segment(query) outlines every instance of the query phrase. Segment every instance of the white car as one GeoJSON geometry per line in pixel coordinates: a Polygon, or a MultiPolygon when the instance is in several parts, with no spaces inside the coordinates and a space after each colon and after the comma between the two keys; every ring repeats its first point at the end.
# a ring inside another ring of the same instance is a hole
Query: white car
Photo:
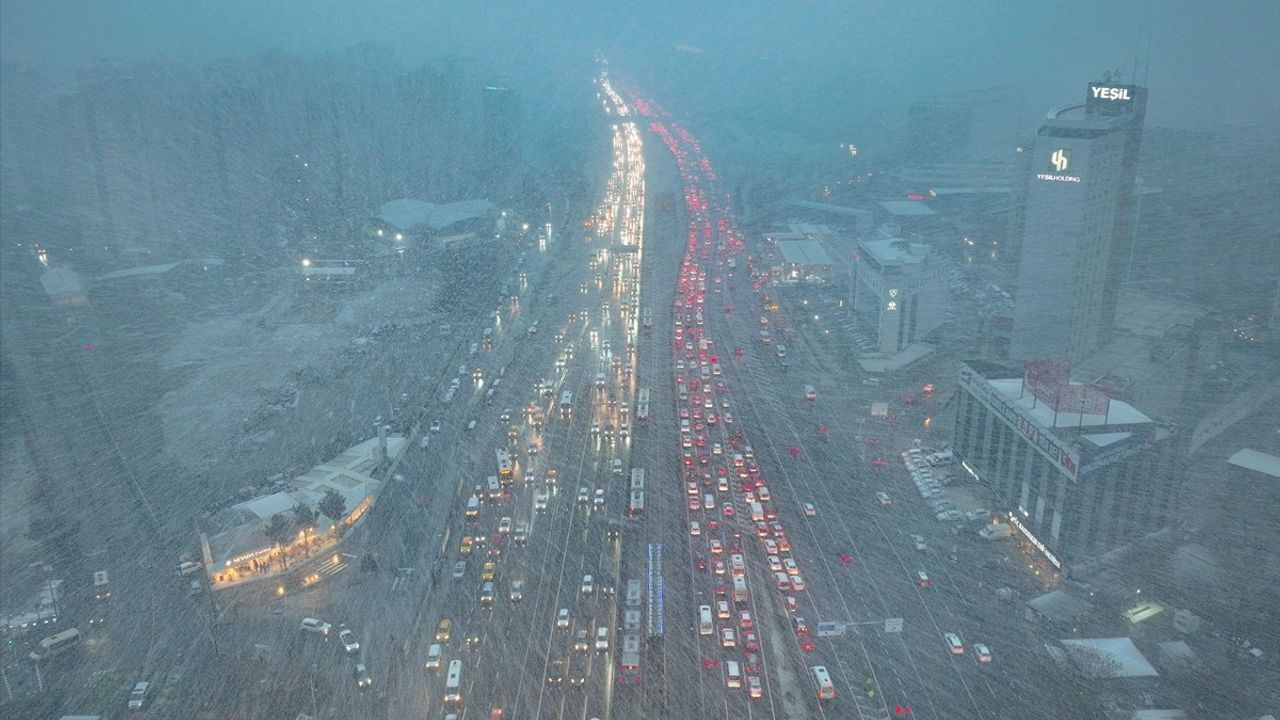
{"type": "Polygon", "coordinates": [[[945,633],[944,636],[946,643],[951,653],[958,655],[964,653],[964,647],[959,637],[953,633],[945,633]]]}
{"type": "Polygon", "coordinates": [[[595,492],[593,502],[595,508],[602,508],[605,503],[605,491],[602,489],[596,489],[595,492]]]}
{"type": "Polygon", "coordinates": [[[803,511],[806,517],[812,517],[816,516],[816,510],[815,506],[811,503],[803,503],[803,511]]]}
{"type": "Polygon", "coordinates": [[[877,492],[875,495],[880,504],[886,506],[894,504],[892,500],[885,492],[877,492]]]}
{"type": "Polygon", "coordinates": [[[594,591],[594,583],[592,575],[587,574],[583,576],[581,587],[581,593],[585,595],[592,594],[594,591]]]}
{"type": "Polygon", "coordinates": [[[614,458],[612,461],[612,470],[613,474],[619,475],[623,474],[623,464],[621,458],[614,458]]]}
{"type": "Polygon", "coordinates": [[[782,562],[785,571],[788,575],[795,576],[799,575],[800,573],[798,566],[792,558],[785,558],[782,562]]]}
{"type": "Polygon", "coordinates": [[[723,454],[723,449],[721,443],[717,442],[712,443],[711,452],[713,456],[719,456],[723,454]]]}
{"type": "Polygon", "coordinates": [[[690,521],[689,526],[689,532],[691,536],[701,536],[701,527],[699,522],[695,521],[690,521]]]}
{"type": "Polygon", "coordinates": [[[973,645],[974,652],[979,662],[984,663],[992,662],[993,658],[989,649],[985,644],[978,643],[973,645]]]}
{"type": "Polygon", "coordinates": [[[440,432],[442,428],[442,420],[438,418],[431,422],[430,428],[430,432],[435,433],[440,432]]]}
{"type": "Polygon", "coordinates": [[[797,574],[790,577],[790,582],[792,590],[799,592],[805,589],[804,581],[801,575],[797,574]]]}
{"type": "Polygon", "coordinates": [[[729,619],[731,616],[731,612],[728,601],[721,600],[717,602],[717,616],[722,619],[729,619]]]}
{"type": "Polygon", "coordinates": [[[439,670],[441,665],[442,648],[440,644],[430,644],[427,657],[425,664],[425,669],[429,671],[439,670]]]}
{"type": "Polygon", "coordinates": [[[503,534],[509,534],[512,530],[513,523],[512,518],[505,516],[501,518],[501,519],[497,529],[498,533],[503,534]]]}
{"type": "Polygon", "coordinates": [[[590,492],[589,488],[585,487],[580,487],[578,493],[577,502],[583,504],[590,502],[590,492]]]}
{"type": "Polygon", "coordinates": [[[346,653],[353,654],[359,651],[360,644],[356,639],[353,632],[348,628],[343,627],[339,632],[338,637],[346,653]]]}
{"type": "Polygon", "coordinates": [[[608,635],[608,628],[604,626],[597,627],[594,646],[597,651],[607,651],[609,646],[608,635]]]}
{"type": "Polygon", "coordinates": [[[536,511],[542,512],[547,510],[549,497],[549,493],[544,491],[537,494],[535,497],[534,507],[536,511]]]}
{"type": "Polygon", "coordinates": [[[140,710],[145,706],[150,686],[150,682],[142,681],[135,684],[131,692],[128,702],[128,710],[140,710]]]}
{"type": "Polygon", "coordinates": [[[721,641],[722,647],[731,648],[736,646],[736,637],[733,629],[729,628],[723,628],[721,631],[721,641]]]}
{"type": "Polygon", "coordinates": [[[302,620],[300,626],[300,630],[317,634],[327,637],[331,631],[332,627],[330,623],[314,618],[307,617],[302,620]]]}
{"type": "Polygon", "coordinates": [[[557,611],[556,628],[562,630],[568,630],[570,627],[570,612],[568,608],[562,608],[557,611]]]}

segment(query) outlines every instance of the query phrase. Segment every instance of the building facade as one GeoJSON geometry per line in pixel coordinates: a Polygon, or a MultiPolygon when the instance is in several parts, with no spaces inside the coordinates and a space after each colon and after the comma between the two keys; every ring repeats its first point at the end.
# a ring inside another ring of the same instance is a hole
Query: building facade
{"type": "Polygon", "coordinates": [[[944,322],[948,287],[948,269],[946,261],[928,245],[894,238],[859,241],[855,254],[851,280],[851,293],[854,311],[875,336],[877,352],[894,355],[931,333],[944,322]]]}
{"type": "Polygon", "coordinates": [[[1146,88],[1103,81],[1087,85],[1086,101],[1050,111],[1031,148],[1030,168],[1026,176],[1025,205],[1019,216],[1022,233],[1018,246],[1018,293],[1010,355],[1017,361],[1051,356],[1079,360],[1110,339],[1120,283],[1128,261],[1136,217],[1135,180],[1145,112],[1146,88]]]}
{"type": "Polygon", "coordinates": [[[1171,524],[1180,495],[1185,463],[1177,463],[1171,432],[1132,406],[1110,398],[1096,388],[1071,381],[1066,363],[1047,361],[1027,363],[1024,369],[983,361],[968,361],[961,366],[953,451],[961,467],[976,480],[992,488],[1005,505],[1010,522],[1058,568],[1095,556],[1171,524]]]}

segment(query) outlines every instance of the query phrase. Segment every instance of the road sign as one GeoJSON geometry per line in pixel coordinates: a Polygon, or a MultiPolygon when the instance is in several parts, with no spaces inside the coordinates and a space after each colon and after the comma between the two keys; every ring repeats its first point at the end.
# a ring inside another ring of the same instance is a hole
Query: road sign
{"type": "Polygon", "coordinates": [[[902,631],[903,625],[903,618],[889,618],[884,621],[884,632],[889,633],[898,633],[902,631]]]}
{"type": "Polygon", "coordinates": [[[846,627],[843,623],[829,622],[819,622],[816,626],[816,637],[823,637],[840,636],[845,634],[846,627]]]}

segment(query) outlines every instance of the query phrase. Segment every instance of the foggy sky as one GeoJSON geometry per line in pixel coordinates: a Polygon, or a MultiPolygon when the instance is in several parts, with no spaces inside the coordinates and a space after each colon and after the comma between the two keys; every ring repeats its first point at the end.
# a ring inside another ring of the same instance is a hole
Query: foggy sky
{"type": "Polygon", "coordinates": [[[723,100],[775,103],[830,94],[863,107],[888,99],[894,103],[951,90],[1007,86],[1026,96],[1024,124],[1032,130],[1050,107],[1083,99],[1084,83],[1111,68],[1130,74],[1136,56],[1149,62],[1149,125],[1208,129],[1223,124],[1275,125],[1280,115],[1280,5],[1272,0],[1233,1],[1222,7],[1197,0],[1126,2],[851,2],[650,2],[604,3],[573,0],[515,3],[388,0],[383,2],[170,2],[5,0],[0,7],[0,58],[50,70],[71,68],[101,57],[131,61],[161,58],[199,64],[224,56],[245,56],[272,50],[309,56],[369,41],[390,45],[409,63],[449,54],[473,57],[495,72],[532,81],[577,82],[595,49],[602,49],[629,71],[703,88],[708,104],[723,100]]]}

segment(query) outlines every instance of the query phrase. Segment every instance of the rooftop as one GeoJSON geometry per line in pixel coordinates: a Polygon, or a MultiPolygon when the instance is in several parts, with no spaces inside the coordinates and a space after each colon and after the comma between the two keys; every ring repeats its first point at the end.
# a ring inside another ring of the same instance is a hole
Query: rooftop
{"type": "Polygon", "coordinates": [[[896,266],[920,264],[925,262],[933,253],[932,247],[926,244],[910,242],[900,238],[885,238],[861,241],[859,245],[863,252],[883,266],[888,265],[896,266]]]}
{"type": "Polygon", "coordinates": [[[829,265],[833,263],[825,249],[818,241],[809,239],[801,240],[782,240],[777,243],[783,262],[805,265],[829,265]]]}
{"type": "Polygon", "coordinates": [[[1280,457],[1252,449],[1241,449],[1228,458],[1228,464],[1275,478],[1280,478],[1280,457]]]}
{"type": "Polygon", "coordinates": [[[921,201],[905,200],[885,200],[877,203],[883,210],[896,217],[917,217],[932,216],[936,214],[935,212],[921,201]]]}
{"type": "Polygon", "coordinates": [[[1128,636],[1115,638],[1065,639],[1060,641],[1079,669],[1087,678],[1120,678],[1159,677],[1157,672],[1128,636]]]}
{"type": "MultiPolygon", "coordinates": [[[[1073,428],[1095,426],[1145,424],[1155,422],[1128,403],[1119,400],[1111,399],[1107,404],[1107,411],[1103,413],[1080,413],[1065,411],[1056,412],[1046,404],[1040,401],[1029,392],[1023,392],[1023,378],[988,379],[988,383],[1007,399],[1022,409],[1029,416],[1043,427],[1073,428]]],[[[1071,382],[1072,386],[1084,387],[1082,383],[1071,382]]]]}
{"type": "Polygon", "coordinates": [[[433,230],[439,230],[465,220],[484,217],[497,210],[496,206],[488,200],[478,199],[442,204],[436,204],[412,198],[403,198],[386,202],[379,209],[375,217],[401,230],[410,230],[423,226],[433,230]]]}

